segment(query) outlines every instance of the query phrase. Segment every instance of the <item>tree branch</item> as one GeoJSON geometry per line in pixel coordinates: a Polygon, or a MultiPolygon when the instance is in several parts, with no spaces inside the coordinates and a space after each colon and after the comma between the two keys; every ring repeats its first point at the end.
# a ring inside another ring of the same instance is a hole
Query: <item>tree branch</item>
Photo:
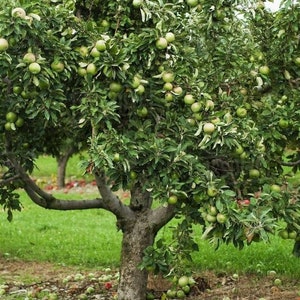
{"type": "Polygon", "coordinates": [[[118,196],[115,195],[112,191],[107,183],[106,177],[104,173],[98,170],[94,170],[94,174],[96,182],[97,187],[105,203],[105,208],[115,214],[118,219],[130,218],[134,219],[134,212],[127,206],[122,203],[118,196]]]}
{"type": "Polygon", "coordinates": [[[50,209],[61,210],[78,210],[96,208],[100,208],[105,209],[114,213],[117,217],[120,216],[124,218],[126,213],[131,212],[128,207],[126,211],[126,206],[121,202],[117,196],[112,193],[108,186],[106,186],[106,181],[103,176],[97,176],[96,179],[99,191],[101,192],[102,198],[98,198],[90,200],[60,200],[54,197],[53,195],[46,192],[39,187],[30,177],[21,166],[13,155],[9,155],[9,158],[13,165],[17,174],[19,175],[25,186],[24,189],[33,202],[42,207],[50,209]]]}
{"type": "Polygon", "coordinates": [[[281,165],[286,166],[295,166],[300,165],[300,160],[296,160],[298,161],[290,162],[282,162],[284,161],[280,162],[281,165]]]}
{"type": "Polygon", "coordinates": [[[32,201],[43,208],[57,210],[79,210],[97,208],[104,208],[102,199],[98,198],[89,200],[60,200],[49,194],[49,195],[48,199],[46,199],[42,197],[32,189],[28,186],[27,185],[24,189],[32,201]]]}
{"type": "Polygon", "coordinates": [[[169,205],[167,206],[162,206],[152,210],[150,210],[149,222],[153,227],[156,231],[156,232],[165,225],[175,216],[176,212],[175,206],[173,205],[169,205]]]}
{"type": "Polygon", "coordinates": [[[18,175],[15,175],[15,176],[3,179],[0,181],[0,186],[4,186],[16,180],[22,178],[18,175]]]}

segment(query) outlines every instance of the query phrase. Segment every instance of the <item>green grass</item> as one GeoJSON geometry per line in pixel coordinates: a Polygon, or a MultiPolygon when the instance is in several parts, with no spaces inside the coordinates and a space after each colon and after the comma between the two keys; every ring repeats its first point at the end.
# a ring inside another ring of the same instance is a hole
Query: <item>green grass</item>
{"type": "MultiPolygon", "coordinates": [[[[62,264],[71,265],[82,265],[89,266],[98,265],[117,266],[120,255],[120,249],[121,233],[117,231],[115,224],[115,217],[110,213],[103,210],[65,211],[60,211],[46,210],[37,206],[28,199],[22,191],[21,196],[24,209],[21,213],[14,213],[14,218],[12,223],[7,222],[5,213],[0,214],[1,231],[0,236],[0,253],[4,254],[8,256],[17,257],[26,260],[32,260],[49,261],[62,264]]],[[[61,194],[57,195],[66,199],[83,198],[83,195],[61,194]]]]}
{"type": "MultiPolygon", "coordinates": [[[[21,192],[24,209],[21,213],[15,213],[13,223],[7,222],[5,213],[0,214],[1,231],[0,236],[0,254],[10,257],[15,257],[26,260],[48,261],[63,265],[78,265],[86,267],[108,266],[115,267],[119,266],[121,236],[121,232],[117,231],[115,224],[115,218],[111,213],[101,210],[71,211],[67,212],[46,210],[35,205],[21,192]]],[[[195,238],[201,250],[193,255],[195,270],[212,270],[243,273],[247,272],[265,274],[269,270],[274,270],[283,275],[300,277],[300,260],[291,255],[293,240],[283,240],[274,236],[270,244],[256,243],[240,251],[232,246],[222,245],[219,250],[215,251],[213,246],[206,241],[201,240],[200,233],[195,238]]],[[[60,193],[57,195],[66,199],[81,198],[84,196],[60,193]]],[[[159,235],[163,234],[168,238],[170,231],[167,227],[159,235]]]]}
{"type": "MultiPolygon", "coordinates": [[[[57,166],[56,158],[48,156],[44,155],[46,156],[40,156],[36,161],[36,166],[37,166],[34,170],[32,175],[37,178],[39,177],[56,178],[57,166]]],[[[81,156],[77,154],[72,156],[69,160],[66,171],[66,178],[67,180],[74,179],[79,179],[83,178],[84,170],[81,165],[84,158],[86,158],[86,154],[84,152],[81,156]]],[[[89,178],[89,176],[85,176],[85,178],[89,178]]]]}
{"type": "Polygon", "coordinates": [[[243,250],[239,250],[232,245],[223,245],[217,250],[215,250],[213,245],[208,245],[208,243],[204,241],[199,241],[200,247],[200,252],[193,254],[194,265],[196,265],[198,269],[205,269],[218,271],[222,272],[253,273],[265,275],[270,270],[275,270],[278,274],[287,275],[285,276],[300,278],[300,259],[293,256],[291,252],[293,247],[294,242],[291,240],[284,240],[276,236],[272,236],[270,243],[253,243],[249,246],[245,246],[243,250]]]}
{"type": "MultiPolygon", "coordinates": [[[[122,233],[117,231],[115,217],[109,212],[102,210],[64,211],[53,211],[40,208],[30,201],[23,191],[19,191],[25,209],[21,213],[15,212],[12,224],[6,220],[6,214],[0,210],[0,255],[28,260],[49,261],[57,264],[90,267],[108,266],[116,268],[119,264],[122,233]]],[[[232,246],[222,245],[219,250],[215,251],[213,246],[200,238],[200,231],[195,238],[200,248],[199,252],[193,254],[194,261],[193,266],[195,270],[214,270],[222,272],[252,273],[265,274],[269,270],[274,270],[278,273],[295,278],[300,278],[300,259],[294,257],[291,253],[293,245],[293,240],[283,240],[277,237],[271,237],[271,244],[254,243],[240,251],[232,246]]],[[[44,167],[34,172],[34,176],[50,176],[56,173],[56,160],[48,157],[40,157],[37,164],[44,167]]],[[[80,159],[78,156],[73,156],[68,166],[68,176],[80,177],[82,170],[78,167],[80,159]]],[[[92,198],[99,195],[87,195],[56,192],[57,196],[64,199],[75,199],[92,198]]],[[[168,226],[159,233],[167,238],[171,235],[168,226]]],[[[167,226],[174,225],[175,221],[167,226]]]]}

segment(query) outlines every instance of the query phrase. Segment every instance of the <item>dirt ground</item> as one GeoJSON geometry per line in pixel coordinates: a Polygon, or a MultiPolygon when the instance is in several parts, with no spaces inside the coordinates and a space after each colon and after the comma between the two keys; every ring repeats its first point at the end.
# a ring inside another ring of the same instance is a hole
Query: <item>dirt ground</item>
{"type": "MultiPolygon", "coordinates": [[[[117,270],[112,270],[108,268],[99,270],[84,270],[77,267],[65,267],[46,263],[28,262],[0,257],[0,299],[37,299],[50,300],[61,299],[65,300],[70,299],[89,299],[108,300],[117,299],[116,288],[117,290],[118,274],[117,270]]],[[[278,286],[273,283],[277,275],[261,277],[252,275],[233,277],[226,274],[216,274],[212,272],[204,272],[194,276],[196,283],[191,289],[186,299],[240,300],[264,299],[273,300],[281,299],[288,300],[300,300],[300,280],[295,278],[287,280],[281,277],[282,284],[278,286]]],[[[149,279],[148,291],[155,297],[151,299],[165,299],[164,294],[170,286],[170,283],[161,278],[151,276],[149,279]]]]}

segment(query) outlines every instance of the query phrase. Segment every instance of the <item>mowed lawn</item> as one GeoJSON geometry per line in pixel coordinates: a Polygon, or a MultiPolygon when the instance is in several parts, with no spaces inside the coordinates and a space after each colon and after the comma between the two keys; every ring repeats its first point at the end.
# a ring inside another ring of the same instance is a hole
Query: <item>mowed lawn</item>
{"type": "MultiPolygon", "coordinates": [[[[30,201],[24,192],[20,191],[22,202],[24,207],[23,211],[14,213],[13,222],[9,223],[4,212],[0,212],[0,254],[7,257],[33,261],[47,261],[63,265],[79,265],[85,267],[117,267],[119,264],[122,233],[117,230],[115,217],[110,213],[100,209],[76,211],[53,211],[40,208],[30,201]]],[[[276,236],[272,237],[270,243],[254,243],[250,246],[246,246],[243,250],[236,249],[231,245],[222,245],[217,251],[206,241],[202,240],[200,228],[196,227],[195,232],[195,239],[199,245],[200,251],[193,254],[194,261],[193,265],[194,271],[207,270],[214,270],[219,272],[267,274],[269,270],[274,270],[279,274],[294,278],[300,278],[300,259],[295,257],[291,253],[294,240],[284,240],[276,236]]],[[[75,193],[71,190],[67,193],[60,191],[54,191],[57,197],[65,199],[84,199],[98,197],[97,193],[75,193]]],[[[55,161],[44,156],[42,165],[47,165],[48,171],[42,175],[49,176],[55,176],[55,161]]],[[[159,232],[159,237],[169,238],[171,234],[170,226],[177,224],[173,221],[159,232]]],[[[79,178],[83,171],[75,166],[75,171],[67,174],[68,178],[79,178]]],[[[74,156],[74,163],[70,162],[72,166],[80,164],[80,159],[74,156]]]]}

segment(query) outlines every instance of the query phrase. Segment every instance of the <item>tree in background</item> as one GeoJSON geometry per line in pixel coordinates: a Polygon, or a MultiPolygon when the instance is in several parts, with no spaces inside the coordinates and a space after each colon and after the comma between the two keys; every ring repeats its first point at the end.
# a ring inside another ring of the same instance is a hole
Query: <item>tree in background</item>
{"type": "Polygon", "coordinates": [[[269,234],[279,233],[283,238],[299,239],[299,203],[297,187],[291,186],[284,166],[291,166],[297,172],[299,165],[299,76],[300,72],[299,33],[299,6],[285,0],[280,11],[273,13],[265,11],[263,2],[218,0],[214,1],[165,1],[131,0],[127,1],[106,1],[51,3],[11,3],[2,10],[0,17],[1,103],[1,163],[5,170],[0,185],[1,203],[7,211],[11,221],[13,209],[21,210],[21,204],[16,189],[21,186],[35,203],[48,209],[68,210],[81,209],[106,209],[116,216],[118,229],[123,233],[118,299],[145,299],[148,271],[182,275],[187,273],[186,262],[191,259],[190,252],[199,249],[193,238],[193,224],[200,224],[203,229],[203,236],[216,244],[231,243],[240,248],[255,241],[268,241],[269,234]],[[77,201],[60,200],[40,189],[29,176],[33,168],[35,158],[42,153],[61,153],[67,140],[88,145],[89,158],[85,164],[86,172],[93,174],[100,194],[100,198],[77,201]],[[178,218],[178,226],[173,230],[173,241],[155,240],[157,232],[173,218],[178,218]],[[130,202],[127,206],[113,193],[120,189],[130,190],[130,202]],[[84,133],[75,138],[81,127],[85,128],[84,133]],[[278,229],[278,221],[285,226],[278,229]]]}

